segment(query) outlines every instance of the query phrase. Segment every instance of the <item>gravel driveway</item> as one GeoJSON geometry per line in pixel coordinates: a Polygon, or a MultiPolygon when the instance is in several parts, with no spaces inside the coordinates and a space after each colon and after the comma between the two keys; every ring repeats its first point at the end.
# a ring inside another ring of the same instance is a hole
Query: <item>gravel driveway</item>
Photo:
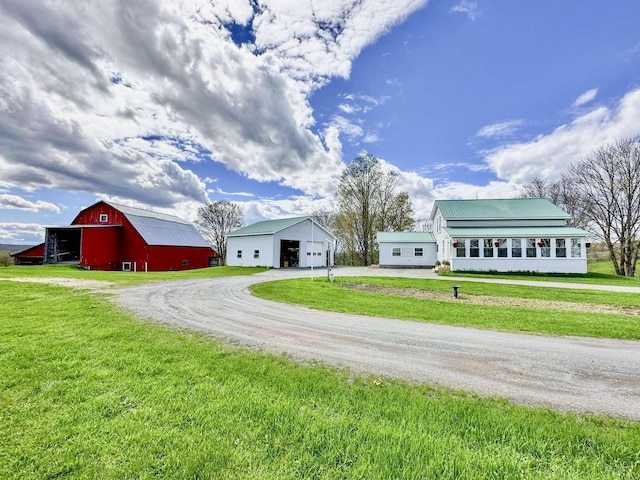
{"type": "MultiPolygon", "coordinates": [[[[590,412],[640,420],[640,342],[572,337],[550,337],[499,332],[318,311],[259,299],[249,295],[248,288],[252,283],[296,276],[310,276],[310,272],[272,270],[259,275],[213,279],[191,280],[131,287],[119,290],[115,300],[141,317],[172,325],[194,329],[272,352],[285,352],[298,359],[319,361],[358,372],[462,389],[482,395],[507,398],[521,404],[546,406],[562,410],[590,412]]],[[[359,269],[360,274],[388,275],[394,272],[359,269]]],[[[403,271],[404,276],[429,276],[425,272],[403,271]]],[[[351,270],[339,270],[338,275],[351,275],[351,270]]],[[[314,272],[318,278],[324,272],[314,272]]]]}

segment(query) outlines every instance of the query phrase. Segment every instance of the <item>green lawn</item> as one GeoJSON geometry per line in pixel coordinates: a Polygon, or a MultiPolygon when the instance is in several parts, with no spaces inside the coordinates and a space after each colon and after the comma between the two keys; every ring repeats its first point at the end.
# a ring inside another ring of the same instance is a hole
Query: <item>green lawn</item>
{"type": "Polygon", "coordinates": [[[468,273],[462,272],[448,272],[439,274],[445,276],[486,278],[492,278],[548,281],[593,284],[611,285],[640,287],[640,272],[636,272],[636,277],[624,277],[616,275],[611,261],[588,262],[588,274],[554,274],[536,273],[532,272],[528,273],[517,272],[511,273],[483,272],[468,273]]]}
{"type": "MultiPolygon", "coordinates": [[[[452,292],[451,283],[441,280],[374,277],[344,277],[332,282],[295,279],[261,283],[252,286],[252,292],[259,297],[289,303],[303,305],[317,309],[445,324],[511,331],[557,335],[570,335],[627,339],[640,339],[640,316],[569,311],[511,306],[476,305],[460,301],[456,302],[413,298],[352,290],[344,287],[347,283],[365,283],[398,287],[452,292]]],[[[585,304],[623,306],[636,309],[640,308],[640,294],[624,293],[493,284],[486,284],[475,282],[456,281],[462,296],[481,295],[569,302],[585,304]]]]}
{"type": "Polygon", "coordinates": [[[186,279],[209,278],[227,276],[248,275],[258,273],[268,269],[264,267],[231,267],[227,266],[179,271],[161,272],[132,272],[84,270],[72,265],[12,266],[6,267],[0,267],[0,278],[21,277],[31,278],[38,277],[49,278],[54,277],[106,281],[122,285],[130,285],[148,282],[186,279]]]}
{"type": "Polygon", "coordinates": [[[40,479],[53,478],[93,479],[97,478],[352,479],[425,478],[450,479],[640,479],[640,423],[515,406],[505,401],[478,398],[461,393],[375,378],[361,378],[327,368],[297,365],[289,360],[225,346],[200,335],[174,331],[129,317],[97,294],[43,284],[1,282],[0,314],[0,478],[40,479]]]}

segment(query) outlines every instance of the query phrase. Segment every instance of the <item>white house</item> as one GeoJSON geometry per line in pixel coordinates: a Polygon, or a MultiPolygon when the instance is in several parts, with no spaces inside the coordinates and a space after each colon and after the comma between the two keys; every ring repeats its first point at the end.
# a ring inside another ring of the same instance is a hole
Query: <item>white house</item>
{"type": "Polygon", "coordinates": [[[408,268],[419,268],[434,267],[437,256],[435,238],[431,232],[378,232],[376,238],[379,248],[379,265],[383,268],[403,267],[408,268]]]}
{"type": "Polygon", "coordinates": [[[328,230],[309,217],[297,217],[258,222],[231,232],[227,236],[227,255],[226,264],[230,266],[266,266],[276,268],[286,268],[297,267],[301,268],[320,267],[326,267],[328,262],[333,266],[336,237],[328,230]]]}
{"type": "Polygon", "coordinates": [[[437,200],[434,204],[430,217],[437,246],[437,261],[450,261],[451,271],[531,271],[549,273],[587,273],[587,262],[588,232],[566,225],[570,216],[561,209],[545,199],[492,199],[488,200],[437,200]]]}

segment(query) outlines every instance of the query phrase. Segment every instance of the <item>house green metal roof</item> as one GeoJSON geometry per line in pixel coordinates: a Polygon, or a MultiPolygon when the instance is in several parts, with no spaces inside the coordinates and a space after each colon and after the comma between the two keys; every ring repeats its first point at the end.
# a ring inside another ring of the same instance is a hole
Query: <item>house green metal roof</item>
{"type": "MultiPolygon", "coordinates": [[[[227,235],[229,237],[259,235],[271,235],[292,226],[310,219],[312,217],[307,216],[303,217],[296,217],[262,221],[246,226],[232,232],[227,235]]],[[[335,237],[331,232],[321,225],[314,221],[314,225],[319,228],[323,229],[326,233],[332,237],[335,237]]]]}
{"type": "Polygon", "coordinates": [[[546,199],[538,198],[526,198],[522,199],[489,199],[467,200],[436,200],[430,217],[434,218],[436,210],[439,209],[443,217],[448,220],[469,220],[524,219],[569,219],[570,215],[546,199]]]}
{"type": "Polygon", "coordinates": [[[581,229],[567,226],[556,226],[554,227],[467,227],[462,228],[446,227],[443,229],[451,238],[549,238],[588,237],[589,233],[581,229]]]}
{"type": "Polygon", "coordinates": [[[378,232],[376,236],[377,243],[420,243],[435,242],[435,238],[431,232],[378,232]]]}

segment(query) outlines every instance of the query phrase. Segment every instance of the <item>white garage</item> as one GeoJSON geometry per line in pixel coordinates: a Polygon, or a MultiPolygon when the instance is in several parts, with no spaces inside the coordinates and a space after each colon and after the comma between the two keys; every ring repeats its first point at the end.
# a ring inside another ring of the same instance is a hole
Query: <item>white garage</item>
{"type": "Polygon", "coordinates": [[[334,264],[334,257],[336,238],[329,230],[319,224],[310,217],[295,217],[275,220],[262,221],[239,229],[227,235],[227,254],[226,265],[231,266],[264,266],[276,268],[300,268],[321,267],[334,264]]]}

